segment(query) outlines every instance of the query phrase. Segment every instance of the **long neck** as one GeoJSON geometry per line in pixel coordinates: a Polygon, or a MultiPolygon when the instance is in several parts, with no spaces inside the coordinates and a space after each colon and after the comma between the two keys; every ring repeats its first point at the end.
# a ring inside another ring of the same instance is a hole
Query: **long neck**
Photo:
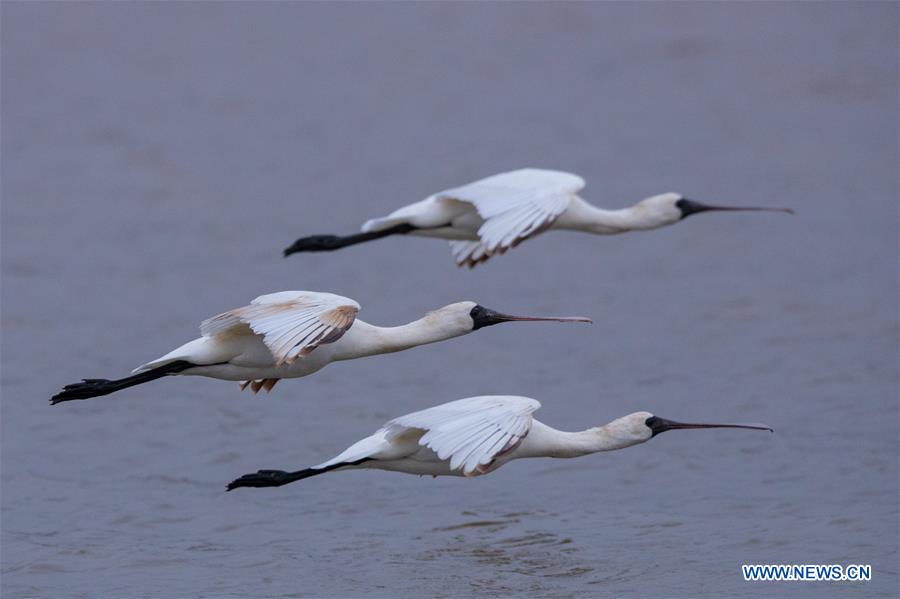
{"type": "Polygon", "coordinates": [[[579,198],[574,198],[567,210],[558,220],[555,224],[555,228],[576,230],[598,234],[616,234],[626,232],[631,230],[648,228],[646,221],[634,206],[620,209],[608,210],[597,207],[579,198]]]}
{"type": "Polygon", "coordinates": [[[340,360],[397,352],[418,346],[454,338],[471,332],[471,328],[466,329],[446,323],[430,315],[404,325],[393,327],[379,327],[357,320],[351,329],[353,336],[341,351],[334,358],[340,360]]]}
{"type": "Polygon", "coordinates": [[[576,432],[569,432],[557,430],[535,420],[532,430],[526,438],[527,445],[523,445],[523,452],[516,457],[541,457],[572,458],[599,452],[615,450],[625,448],[640,442],[632,438],[624,439],[616,435],[606,426],[596,427],[576,432]]]}

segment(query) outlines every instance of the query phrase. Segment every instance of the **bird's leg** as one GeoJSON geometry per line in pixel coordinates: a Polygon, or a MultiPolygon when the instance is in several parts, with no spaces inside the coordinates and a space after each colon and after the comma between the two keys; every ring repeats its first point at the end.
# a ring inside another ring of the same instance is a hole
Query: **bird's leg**
{"type": "Polygon", "coordinates": [[[295,473],[292,473],[280,470],[260,470],[259,472],[244,475],[228,484],[227,491],[242,487],[253,487],[257,488],[282,486],[296,480],[295,473]]]}
{"type": "Polygon", "coordinates": [[[81,400],[109,394],[133,386],[154,380],[169,375],[178,373],[189,368],[197,365],[183,360],[178,360],[147,371],[117,380],[101,379],[84,379],[80,382],[64,386],[62,391],[55,395],[50,400],[51,405],[72,400],[81,400]]]}
{"type": "Polygon", "coordinates": [[[285,258],[293,253],[304,252],[332,251],[345,247],[397,234],[405,234],[416,229],[411,225],[404,223],[379,231],[360,233],[346,236],[324,235],[316,235],[300,238],[283,251],[285,258]]]}
{"type": "Polygon", "coordinates": [[[241,487],[253,487],[257,488],[268,487],[279,487],[300,480],[325,473],[340,468],[358,465],[371,460],[371,458],[362,458],[352,462],[342,462],[319,468],[308,468],[293,472],[278,470],[260,470],[254,473],[244,475],[228,484],[226,488],[227,492],[241,487]]]}

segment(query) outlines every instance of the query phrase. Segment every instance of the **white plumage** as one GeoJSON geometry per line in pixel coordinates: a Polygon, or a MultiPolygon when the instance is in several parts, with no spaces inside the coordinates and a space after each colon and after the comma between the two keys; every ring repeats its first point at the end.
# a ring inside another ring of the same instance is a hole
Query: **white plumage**
{"type": "Polygon", "coordinates": [[[472,477],[492,472],[512,459],[543,457],[568,458],[629,447],[641,443],[666,430],[701,428],[740,428],[772,430],[765,425],[735,424],[692,424],[669,421],[645,412],[633,413],[601,426],[578,432],[559,431],[533,419],[533,413],[542,405],[534,399],[516,396],[477,396],[453,401],[390,420],[372,435],[359,441],[328,461],[299,471],[263,470],[239,478],[228,485],[229,490],[240,487],[268,487],[279,486],[330,471],[368,468],[422,475],[448,475],[472,477]]]}
{"type": "Polygon", "coordinates": [[[525,169],[514,172],[496,175],[437,195],[438,201],[446,200],[467,202],[473,206],[484,221],[478,229],[478,236],[486,254],[502,253],[519,242],[549,227],[566,209],[570,202],[585,185],[584,180],[573,174],[548,170],[525,169]]]}
{"type": "Polygon", "coordinates": [[[468,476],[484,473],[496,457],[516,446],[529,432],[532,422],[532,413],[540,407],[540,402],[529,398],[510,396],[484,396],[467,398],[450,402],[393,419],[372,435],[361,440],[334,458],[312,468],[325,469],[337,464],[355,462],[365,458],[378,459],[387,462],[407,458],[420,452],[420,448],[427,448],[438,461],[449,461],[449,468],[468,476]]]}
{"type": "Polygon", "coordinates": [[[285,255],[310,251],[329,251],[395,234],[431,237],[449,240],[452,254],[458,265],[473,267],[548,229],[561,229],[608,235],[640,230],[650,230],[675,223],[692,214],[707,211],[765,210],[791,212],[787,209],[710,206],[693,201],[673,192],[653,196],[627,208],[608,210],[595,207],[579,197],[578,193],[585,187],[585,181],[575,174],[552,170],[527,168],[499,174],[434,194],[421,201],[402,207],[385,217],[372,219],[364,223],[360,234],[347,236],[320,235],[302,238],[285,250],[285,255]]]}
{"type": "Polygon", "coordinates": [[[286,291],[259,296],[248,306],[235,309],[203,321],[200,327],[203,337],[210,337],[254,334],[261,335],[276,361],[276,366],[293,363],[296,359],[307,355],[320,345],[336,341],[351,327],[360,308],[359,304],[352,299],[328,293],[301,291],[286,291]]]}
{"type": "Polygon", "coordinates": [[[458,302],[433,311],[421,318],[401,326],[378,327],[356,319],[361,306],[354,300],[334,294],[308,291],[286,291],[260,296],[246,306],[227,311],[204,321],[200,326],[201,336],[134,370],[133,376],[118,380],[90,379],[67,386],[51,399],[51,403],[101,396],[168,375],[195,375],[227,380],[243,381],[241,387],[269,391],[281,379],[307,376],[333,362],[395,352],[468,334],[479,328],[503,322],[526,321],[591,322],[582,317],[530,317],[505,315],[485,308],[473,302],[458,302]]]}
{"type": "Polygon", "coordinates": [[[442,460],[449,460],[449,469],[461,470],[466,476],[484,472],[497,457],[517,446],[531,429],[533,412],[541,406],[537,400],[524,397],[508,396],[483,396],[458,400],[396,418],[385,425],[385,437],[388,442],[412,430],[426,431],[418,440],[419,445],[429,448],[442,460]]]}
{"type": "Polygon", "coordinates": [[[501,254],[526,239],[548,228],[566,210],[570,202],[585,185],[584,180],[576,175],[558,171],[535,169],[522,169],[488,177],[463,186],[439,192],[422,201],[400,209],[384,218],[369,220],[362,227],[362,232],[374,232],[404,223],[431,230],[420,234],[451,239],[457,236],[478,241],[451,241],[451,251],[459,265],[468,264],[473,266],[495,254],[501,254]],[[441,231],[447,227],[452,231],[441,231]]]}

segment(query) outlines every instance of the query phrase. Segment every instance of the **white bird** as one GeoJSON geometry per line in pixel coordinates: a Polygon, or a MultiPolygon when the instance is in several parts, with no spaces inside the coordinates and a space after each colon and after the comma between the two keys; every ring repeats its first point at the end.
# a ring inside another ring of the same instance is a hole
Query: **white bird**
{"type": "Polygon", "coordinates": [[[533,418],[533,413],[542,405],[534,399],[516,396],[477,396],[453,401],[393,419],[373,434],[357,442],[335,457],[318,465],[297,471],[263,470],[237,478],[227,486],[228,490],[241,487],[276,487],[334,470],[377,469],[419,475],[472,477],[492,472],[511,460],[525,458],[572,458],[599,452],[621,449],[643,443],[660,433],[673,429],[740,428],[771,431],[770,426],[754,424],[695,424],[670,421],[646,412],[633,413],[601,426],[578,432],[565,432],[550,427],[533,418]]]}
{"type": "Polygon", "coordinates": [[[777,208],[712,206],[699,203],[673,192],[650,197],[628,208],[609,210],[593,206],[577,195],[585,186],[585,181],[577,175],[558,171],[528,168],[499,174],[459,187],[443,191],[397,210],[385,217],[370,220],[363,224],[361,233],[347,236],[319,235],[300,238],[284,251],[285,256],[298,252],[329,251],[392,235],[405,234],[450,240],[451,251],[458,266],[466,265],[471,268],[495,255],[501,254],[525,240],[549,229],[571,230],[604,235],[654,229],[675,223],[693,214],[711,211],[775,211],[792,213],[791,209],[777,208]]]}
{"type": "Polygon", "coordinates": [[[284,291],[258,297],[248,306],[237,308],[203,321],[200,327],[201,337],[187,343],[167,354],[135,369],[132,376],[117,380],[89,379],[67,386],[50,400],[51,404],[100,396],[170,375],[195,375],[227,380],[243,381],[241,389],[250,386],[255,393],[264,387],[268,392],[279,379],[303,377],[315,372],[332,362],[395,352],[464,335],[484,327],[506,322],[525,321],[592,322],[584,317],[542,317],[514,316],[496,312],[470,301],[451,304],[431,312],[417,320],[401,326],[389,327],[374,326],[356,318],[360,305],[352,299],[328,293],[305,291],[284,291]]]}

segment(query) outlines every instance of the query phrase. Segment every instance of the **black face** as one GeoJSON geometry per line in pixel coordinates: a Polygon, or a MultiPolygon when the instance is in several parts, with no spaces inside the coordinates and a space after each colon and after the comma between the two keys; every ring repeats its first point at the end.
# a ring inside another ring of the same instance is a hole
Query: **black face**
{"type": "Polygon", "coordinates": [[[675,203],[675,206],[681,211],[683,219],[693,214],[705,211],[710,210],[712,207],[690,200],[686,198],[682,198],[675,203]]]}
{"type": "Polygon", "coordinates": [[[590,319],[582,317],[547,317],[525,316],[517,316],[500,313],[484,307],[480,305],[476,305],[470,312],[470,316],[473,321],[473,330],[505,322],[576,322],[591,323],[590,319]]]}
{"type": "Polygon", "coordinates": [[[755,430],[766,430],[772,432],[772,428],[765,425],[749,424],[718,424],[696,423],[685,423],[668,420],[657,416],[651,416],[645,420],[645,425],[652,430],[651,438],[658,434],[669,430],[684,429],[719,428],[737,428],[755,430]]]}
{"type": "Polygon", "coordinates": [[[703,204],[683,197],[674,204],[681,212],[683,219],[693,214],[710,211],[728,211],[732,212],[755,211],[782,212],[792,214],[792,210],[784,208],[752,207],[722,206],[716,206],[703,204]]]}
{"type": "Polygon", "coordinates": [[[473,321],[473,330],[477,330],[484,327],[497,324],[504,322],[503,315],[480,305],[476,305],[470,312],[470,316],[473,321]]]}
{"type": "Polygon", "coordinates": [[[664,427],[667,421],[656,416],[650,416],[645,422],[646,426],[651,429],[652,433],[652,437],[654,437],[658,434],[669,429],[664,427]]]}

